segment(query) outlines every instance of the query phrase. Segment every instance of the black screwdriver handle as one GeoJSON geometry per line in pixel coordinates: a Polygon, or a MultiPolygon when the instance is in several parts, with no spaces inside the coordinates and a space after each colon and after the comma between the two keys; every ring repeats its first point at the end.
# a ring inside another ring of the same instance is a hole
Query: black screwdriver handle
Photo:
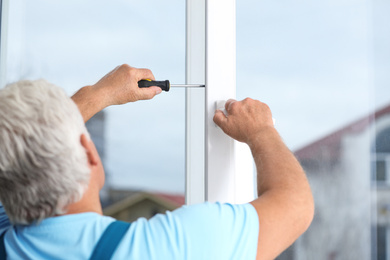
{"type": "Polygon", "coordinates": [[[153,86],[157,86],[161,88],[163,90],[167,92],[170,90],[170,84],[169,80],[161,81],[143,80],[142,80],[138,82],[139,89],[140,88],[144,88],[153,86]]]}

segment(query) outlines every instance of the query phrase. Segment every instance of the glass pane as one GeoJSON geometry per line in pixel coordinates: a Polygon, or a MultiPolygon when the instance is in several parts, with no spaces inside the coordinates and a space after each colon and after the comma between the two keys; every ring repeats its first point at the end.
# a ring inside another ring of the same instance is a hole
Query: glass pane
{"type": "Polygon", "coordinates": [[[381,180],[382,182],[386,181],[386,162],[382,160],[378,160],[377,162],[376,160],[376,180],[380,182],[381,180]]]}
{"type": "Polygon", "coordinates": [[[378,226],[377,231],[377,259],[387,259],[386,254],[387,256],[387,247],[386,249],[387,241],[387,228],[382,226],[378,226]]]}
{"type": "MultiPolygon", "coordinates": [[[[93,84],[118,65],[125,63],[135,67],[143,67],[151,69],[158,80],[168,79],[173,83],[184,83],[185,75],[185,2],[148,0],[144,1],[125,1],[121,0],[107,1],[98,0],[76,1],[10,0],[7,76],[7,83],[23,79],[32,79],[43,78],[63,88],[70,95],[83,86],[93,84]]],[[[105,190],[102,194],[105,206],[110,198],[116,201],[133,195],[142,196],[146,209],[133,204],[127,206],[145,212],[144,216],[150,216],[165,209],[161,205],[153,204],[153,196],[160,198],[165,194],[173,194],[177,205],[184,203],[184,159],[185,97],[183,89],[171,89],[171,92],[161,94],[151,101],[143,101],[108,108],[93,118],[87,125],[102,157],[107,177],[105,190]]],[[[174,200],[171,195],[164,198],[170,202],[174,200]]],[[[117,216],[124,212],[110,213],[117,216]]],[[[135,218],[126,216],[128,221],[135,218]]]]}
{"type": "MultiPolygon", "coordinates": [[[[385,133],[390,125],[389,69],[390,65],[390,4],[386,1],[316,1],[282,2],[266,0],[262,1],[237,1],[237,97],[242,99],[248,96],[263,101],[270,106],[276,121],[276,127],[289,147],[296,155],[305,169],[312,187],[316,208],[314,220],[307,232],[285,253],[278,259],[371,259],[384,259],[372,253],[378,248],[376,231],[379,225],[389,228],[389,221],[379,222],[379,216],[388,216],[389,212],[380,212],[390,203],[389,188],[371,184],[373,153],[376,143],[376,134],[385,133]]],[[[386,180],[383,165],[379,163],[377,179],[386,180]]],[[[384,141],[380,141],[382,151],[389,151],[390,147],[384,141]]],[[[386,241],[386,253],[389,245],[386,241]]]]}
{"type": "Polygon", "coordinates": [[[390,128],[388,128],[384,130],[377,134],[376,140],[376,144],[375,149],[376,153],[390,153],[390,128]]]}

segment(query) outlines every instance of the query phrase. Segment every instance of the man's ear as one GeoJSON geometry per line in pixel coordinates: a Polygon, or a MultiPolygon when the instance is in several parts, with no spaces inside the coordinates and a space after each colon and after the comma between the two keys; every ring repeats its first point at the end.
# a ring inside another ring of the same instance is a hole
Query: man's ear
{"type": "Polygon", "coordinates": [[[81,144],[85,149],[87,155],[88,161],[90,166],[94,166],[98,164],[99,160],[99,158],[97,150],[94,144],[91,139],[90,139],[84,134],[83,133],[80,137],[80,140],[81,144]]]}

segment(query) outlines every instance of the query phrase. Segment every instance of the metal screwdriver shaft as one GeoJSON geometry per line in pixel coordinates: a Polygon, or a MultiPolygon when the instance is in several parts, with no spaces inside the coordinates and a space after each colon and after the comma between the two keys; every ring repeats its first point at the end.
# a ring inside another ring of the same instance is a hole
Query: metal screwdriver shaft
{"type": "Polygon", "coordinates": [[[167,92],[170,90],[170,87],[174,87],[195,88],[205,87],[205,85],[195,84],[175,84],[171,85],[169,81],[170,80],[161,81],[143,80],[142,80],[138,82],[138,86],[141,88],[149,87],[153,86],[157,86],[161,88],[163,90],[167,92]]]}
{"type": "Polygon", "coordinates": [[[198,88],[205,87],[205,85],[195,84],[172,84],[171,87],[177,87],[192,88],[198,88]]]}

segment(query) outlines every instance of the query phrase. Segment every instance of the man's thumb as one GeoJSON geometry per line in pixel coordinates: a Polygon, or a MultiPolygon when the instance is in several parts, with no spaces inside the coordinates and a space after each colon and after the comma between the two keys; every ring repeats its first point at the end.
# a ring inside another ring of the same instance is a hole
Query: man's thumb
{"type": "Polygon", "coordinates": [[[218,126],[222,128],[225,123],[226,123],[227,119],[224,113],[220,110],[216,110],[214,115],[213,120],[218,126]]]}

